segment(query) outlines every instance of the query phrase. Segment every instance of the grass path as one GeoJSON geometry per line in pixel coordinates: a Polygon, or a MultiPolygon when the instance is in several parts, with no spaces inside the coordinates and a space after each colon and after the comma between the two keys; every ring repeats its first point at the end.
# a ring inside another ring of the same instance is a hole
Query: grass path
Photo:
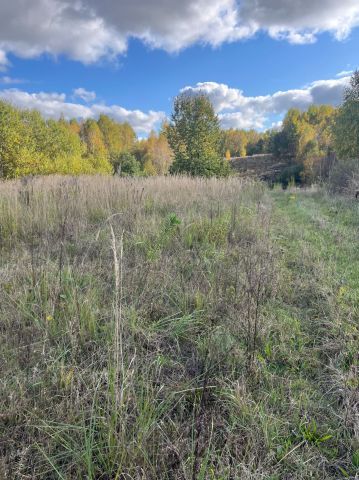
{"type": "Polygon", "coordinates": [[[296,193],[276,193],[272,194],[276,207],[276,229],[283,230],[283,218],[286,233],[281,232],[283,236],[283,245],[290,254],[300,249],[311,252],[313,260],[325,263],[326,268],[330,270],[331,276],[326,279],[326,285],[341,288],[342,299],[347,301],[350,307],[356,309],[359,298],[359,203],[345,199],[331,198],[320,193],[298,192],[296,193]]]}
{"type": "MultiPolygon", "coordinates": [[[[354,478],[359,466],[358,441],[359,423],[357,413],[358,404],[359,296],[359,205],[352,201],[329,197],[321,192],[299,191],[294,192],[271,192],[273,206],[272,235],[282,255],[282,276],[288,276],[288,290],[276,308],[280,318],[277,325],[278,332],[274,326],[269,342],[285,345],[283,367],[276,370],[289,381],[291,402],[297,398],[299,410],[305,411],[299,430],[307,446],[296,449],[300,439],[282,440],[282,459],[288,462],[287,469],[303,461],[304,477],[310,474],[306,467],[306,455],[303,449],[312,445],[321,452],[322,458],[316,457],[316,462],[326,464],[324,475],[332,474],[335,478],[354,478]],[[296,395],[293,385],[300,384],[300,393],[296,395]]],[[[294,419],[293,413],[289,411],[289,418],[294,419]]]]}

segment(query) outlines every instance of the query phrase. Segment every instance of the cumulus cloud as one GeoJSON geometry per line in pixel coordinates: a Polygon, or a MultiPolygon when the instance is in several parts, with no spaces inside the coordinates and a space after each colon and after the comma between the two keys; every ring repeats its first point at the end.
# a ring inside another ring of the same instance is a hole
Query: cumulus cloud
{"type": "Polygon", "coordinates": [[[120,122],[128,122],[133,127],[136,132],[143,133],[150,133],[150,131],[156,129],[166,118],[166,113],[159,111],[152,111],[144,112],[140,110],[128,110],[117,105],[107,106],[99,104],[94,104],[91,108],[93,115],[96,116],[102,113],[106,114],[120,122]]]}
{"type": "Polygon", "coordinates": [[[36,93],[31,93],[13,88],[0,91],[0,99],[4,100],[21,108],[39,110],[45,118],[58,118],[62,116],[66,119],[76,118],[80,119],[97,118],[102,112],[121,122],[129,122],[138,134],[148,134],[151,130],[156,128],[166,117],[163,112],[155,111],[143,112],[139,110],[129,110],[117,105],[113,105],[109,106],[100,104],[84,105],[67,101],[65,94],[59,93],[46,93],[42,92],[36,93]]]}
{"type": "Polygon", "coordinates": [[[150,45],[171,51],[175,51],[197,42],[205,42],[216,45],[242,34],[248,36],[248,28],[237,28],[237,10],[235,0],[168,0],[101,0],[32,0],[30,9],[24,0],[13,0],[9,2],[0,2],[0,49],[25,57],[32,57],[46,52],[55,55],[64,54],[74,59],[89,63],[96,61],[102,57],[113,57],[126,51],[128,38],[133,37],[138,38],[150,45]]]}
{"type": "Polygon", "coordinates": [[[30,5],[24,0],[0,1],[0,48],[5,52],[11,52],[19,56],[30,58],[43,53],[55,55],[65,54],[74,59],[89,63],[93,62],[104,56],[115,55],[126,50],[126,43],[123,38],[108,25],[104,19],[94,13],[94,12],[86,2],[65,0],[32,0],[30,5]]]}
{"type": "Polygon", "coordinates": [[[348,83],[350,77],[346,76],[338,79],[322,80],[315,81],[299,89],[293,89],[285,91],[279,91],[269,95],[251,97],[245,95],[243,91],[235,88],[231,88],[227,85],[214,82],[208,82],[198,83],[194,86],[189,86],[185,87],[180,91],[190,94],[204,93],[208,95],[219,117],[224,128],[253,128],[260,129],[266,127],[271,117],[284,114],[290,108],[306,109],[312,104],[325,104],[338,105],[342,100],[343,90],[348,83]]]}
{"type": "Polygon", "coordinates": [[[293,43],[310,43],[314,41],[317,34],[326,31],[333,33],[338,40],[345,39],[353,28],[359,25],[359,4],[357,0],[343,0],[339,2],[336,0],[255,0],[242,0],[240,3],[240,16],[242,22],[254,24],[258,28],[265,30],[274,38],[285,39],[293,43]]]}
{"type": "Polygon", "coordinates": [[[251,110],[253,111],[233,112],[229,112],[218,115],[221,123],[222,128],[227,129],[233,128],[246,129],[256,129],[260,130],[264,127],[265,117],[261,113],[251,110]]]}
{"type": "Polygon", "coordinates": [[[73,59],[88,63],[97,61],[103,57],[114,57],[125,52],[129,38],[137,38],[151,46],[173,52],[196,43],[203,43],[215,46],[253,36],[257,31],[266,31],[271,37],[297,44],[314,42],[318,34],[325,31],[331,32],[338,40],[345,38],[359,23],[359,0],[247,0],[154,0],[37,0],[31,0],[31,6],[24,0],[0,1],[0,65],[6,66],[6,51],[25,57],[31,57],[44,53],[55,55],[65,54],[73,59]]]}
{"type": "Polygon", "coordinates": [[[75,98],[79,98],[85,102],[91,102],[95,100],[96,98],[96,93],[92,91],[89,91],[81,87],[73,90],[73,97],[75,98]]]}
{"type": "MultiPolygon", "coordinates": [[[[340,78],[325,80],[317,80],[301,88],[284,91],[278,91],[270,95],[246,96],[242,90],[236,88],[232,88],[227,85],[214,82],[204,82],[191,86],[184,87],[181,91],[190,94],[204,93],[208,95],[221,122],[223,128],[261,129],[280,125],[280,119],[289,108],[307,109],[311,104],[327,104],[338,105],[341,101],[344,88],[349,83],[350,75],[340,78]]],[[[166,113],[159,111],[128,110],[118,105],[108,105],[99,103],[83,104],[69,101],[64,93],[31,93],[15,88],[0,90],[0,98],[22,108],[39,110],[47,118],[59,118],[62,114],[66,119],[75,118],[81,119],[96,118],[102,113],[106,114],[118,121],[130,123],[140,136],[148,134],[152,129],[156,129],[166,118],[166,113]]],[[[73,90],[72,98],[78,97],[84,100],[93,102],[97,95],[82,88],[73,90]]]]}

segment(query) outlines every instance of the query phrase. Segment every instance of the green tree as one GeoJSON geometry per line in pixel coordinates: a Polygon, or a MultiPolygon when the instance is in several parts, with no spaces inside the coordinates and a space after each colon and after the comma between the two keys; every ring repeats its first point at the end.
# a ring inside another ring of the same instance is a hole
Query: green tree
{"type": "Polygon", "coordinates": [[[235,157],[239,157],[246,156],[247,153],[246,150],[248,142],[247,133],[245,130],[232,129],[224,130],[224,147],[225,151],[230,151],[230,156],[235,157]]]}
{"type": "Polygon", "coordinates": [[[49,174],[54,173],[67,174],[96,173],[111,173],[112,168],[108,160],[108,154],[102,138],[102,134],[95,120],[90,120],[81,125],[76,121],[67,122],[63,118],[45,121],[38,111],[18,109],[5,102],[0,102],[0,177],[11,178],[32,174],[49,174]]]}
{"type": "Polygon", "coordinates": [[[147,159],[145,156],[145,159],[143,167],[143,171],[146,176],[155,176],[157,173],[155,166],[154,166],[152,161],[151,158],[147,157],[147,159]]]}
{"type": "Polygon", "coordinates": [[[71,119],[68,123],[68,127],[71,131],[75,133],[79,136],[80,136],[81,128],[81,126],[77,119],[71,119]]]}
{"type": "Polygon", "coordinates": [[[223,159],[223,139],[221,130],[219,124],[219,120],[208,97],[204,94],[194,95],[183,93],[176,98],[174,104],[174,110],[167,131],[168,142],[174,154],[174,161],[170,168],[170,173],[184,173],[196,176],[203,176],[207,177],[215,175],[226,175],[229,171],[228,163],[223,159]]]}
{"type": "Polygon", "coordinates": [[[44,153],[39,151],[36,147],[36,138],[32,134],[32,123],[36,116],[36,121],[40,121],[39,127],[45,129],[45,124],[40,115],[32,116],[28,112],[24,112],[4,102],[0,102],[0,176],[4,178],[12,178],[33,173],[37,173],[44,160],[44,153]]]}
{"type": "Polygon", "coordinates": [[[113,170],[109,160],[109,153],[106,147],[102,133],[96,121],[92,119],[88,119],[81,127],[81,138],[85,145],[86,149],[85,156],[90,167],[94,172],[105,173],[109,173],[113,170]]]}
{"type": "Polygon", "coordinates": [[[104,140],[103,135],[96,121],[92,119],[88,119],[82,126],[81,131],[81,137],[86,146],[86,151],[87,155],[91,156],[102,157],[108,156],[108,152],[104,140]]]}
{"type": "Polygon", "coordinates": [[[66,121],[60,119],[59,121],[49,120],[46,127],[46,138],[43,144],[38,147],[45,152],[48,157],[53,158],[63,156],[80,156],[86,152],[83,144],[82,144],[79,136],[71,129],[66,121]]]}
{"type": "Polygon", "coordinates": [[[127,152],[132,152],[133,149],[136,141],[136,134],[134,130],[131,125],[127,122],[124,122],[119,124],[119,129],[122,145],[122,151],[127,152]]]}
{"type": "Polygon", "coordinates": [[[132,127],[127,123],[118,123],[116,122],[106,115],[101,114],[97,123],[102,133],[104,143],[108,152],[110,161],[114,164],[117,160],[119,155],[124,152],[132,152],[135,145],[136,135],[132,127]]]}
{"type": "Polygon", "coordinates": [[[342,105],[339,108],[333,131],[334,135],[334,139],[335,149],[340,159],[344,160],[349,159],[359,158],[359,71],[355,71],[351,78],[350,84],[344,93],[344,97],[342,105]]]}
{"type": "Polygon", "coordinates": [[[266,150],[265,134],[257,131],[253,129],[246,131],[246,147],[247,155],[253,155],[263,153],[267,153],[266,150]]]}
{"type": "Polygon", "coordinates": [[[114,169],[115,173],[119,174],[122,176],[135,176],[141,174],[141,166],[139,162],[134,155],[128,152],[122,152],[117,158],[114,164],[114,169]]]}
{"type": "Polygon", "coordinates": [[[300,133],[301,113],[299,109],[291,108],[287,113],[284,119],[283,123],[282,132],[284,135],[283,140],[283,144],[284,150],[289,157],[296,159],[299,151],[300,139],[300,133]]]}
{"type": "Polygon", "coordinates": [[[273,131],[268,134],[269,143],[271,152],[283,162],[287,162],[287,170],[290,175],[295,171],[295,178],[299,178],[300,183],[304,181],[309,183],[323,177],[329,170],[324,160],[329,160],[329,156],[333,151],[332,127],[336,113],[334,107],[327,105],[311,105],[306,112],[302,112],[297,109],[290,109],[287,113],[280,131],[273,131]]]}
{"type": "Polygon", "coordinates": [[[142,164],[144,169],[149,171],[151,175],[163,175],[168,173],[172,160],[173,155],[170,147],[168,143],[166,131],[168,127],[165,123],[158,134],[156,132],[152,131],[147,139],[141,141],[137,153],[140,154],[142,164]]]}

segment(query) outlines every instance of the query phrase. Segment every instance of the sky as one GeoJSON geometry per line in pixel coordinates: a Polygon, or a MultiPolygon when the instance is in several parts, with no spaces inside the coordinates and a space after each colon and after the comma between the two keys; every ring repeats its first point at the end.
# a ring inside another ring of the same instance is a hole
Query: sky
{"type": "Polygon", "coordinates": [[[95,118],[104,112],[118,121],[128,121],[140,137],[145,137],[153,129],[157,129],[170,114],[175,96],[182,92],[204,92],[208,94],[224,128],[253,128],[261,130],[278,126],[290,107],[305,109],[311,104],[339,104],[351,73],[358,66],[359,38],[359,0],[180,0],[0,0],[0,98],[22,108],[36,108],[47,118],[95,118]]]}

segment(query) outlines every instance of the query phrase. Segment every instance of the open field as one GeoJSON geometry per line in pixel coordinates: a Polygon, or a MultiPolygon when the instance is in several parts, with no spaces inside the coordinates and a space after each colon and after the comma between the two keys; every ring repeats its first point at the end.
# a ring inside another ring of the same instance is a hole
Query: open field
{"type": "Polygon", "coordinates": [[[211,180],[165,177],[135,179],[96,177],[52,177],[0,183],[0,479],[113,479],[126,480],[325,479],[356,478],[359,472],[359,392],[358,361],[359,339],[359,203],[329,196],[320,191],[268,191],[263,184],[237,179],[211,180]]]}

